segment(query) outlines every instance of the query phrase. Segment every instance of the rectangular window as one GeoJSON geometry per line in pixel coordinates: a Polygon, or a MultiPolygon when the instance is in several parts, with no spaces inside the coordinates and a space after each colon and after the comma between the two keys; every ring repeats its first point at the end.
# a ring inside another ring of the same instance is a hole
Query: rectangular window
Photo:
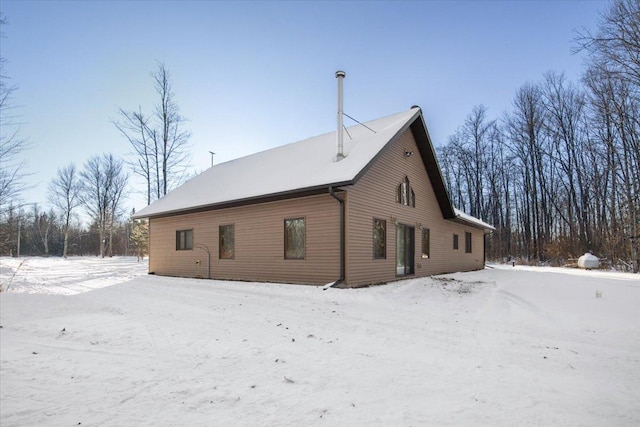
{"type": "Polygon", "coordinates": [[[374,255],[374,259],[386,259],[386,220],[374,219],[373,235],[374,255]]]}
{"type": "Polygon", "coordinates": [[[285,259],[305,259],[305,241],[306,237],[305,224],[305,218],[295,218],[293,219],[285,219],[284,224],[284,255],[285,259]]]}
{"type": "Polygon", "coordinates": [[[219,227],[219,259],[234,259],[234,225],[223,225],[219,227]]]}
{"type": "Polygon", "coordinates": [[[425,227],[422,231],[422,258],[429,258],[430,256],[430,229],[426,228],[425,227]]]}
{"type": "Polygon", "coordinates": [[[458,250],[459,248],[459,236],[457,234],[453,234],[453,248],[454,250],[458,250]]]}
{"type": "Polygon", "coordinates": [[[465,232],[465,253],[472,253],[472,234],[468,232],[465,232]]]}
{"type": "Polygon", "coordinates": [[[176,250],[193,250],[193,228],[188,230],[176,230],[176,250]]]}

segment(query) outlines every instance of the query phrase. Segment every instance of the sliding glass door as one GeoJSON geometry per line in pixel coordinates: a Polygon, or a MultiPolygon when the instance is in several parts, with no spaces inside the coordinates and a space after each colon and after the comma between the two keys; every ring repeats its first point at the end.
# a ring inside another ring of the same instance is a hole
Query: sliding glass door
{"type": "Polygon", "coordinates": [[[415,228],[407,225],[399,224],[396,227],[396,274],[399,276],[414,274],[415,228]]]}

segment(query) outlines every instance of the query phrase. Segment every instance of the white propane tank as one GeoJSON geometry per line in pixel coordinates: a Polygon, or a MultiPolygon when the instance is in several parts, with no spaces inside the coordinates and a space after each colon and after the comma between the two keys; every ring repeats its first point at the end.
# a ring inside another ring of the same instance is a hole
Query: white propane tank
{"type": "Polygon", "coordinates": [[[585,253],[585,254],[578,258],[578,266],[579,268],[590,269],[595,269],[599,268],[600,264],[598,257],[595,256],[590,253],[585,253]]]}

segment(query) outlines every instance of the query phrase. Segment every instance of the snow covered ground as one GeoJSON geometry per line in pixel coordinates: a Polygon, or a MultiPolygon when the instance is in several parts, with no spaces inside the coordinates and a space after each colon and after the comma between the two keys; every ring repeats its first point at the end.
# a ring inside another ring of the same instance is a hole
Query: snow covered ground
{"type": "Polygon", "coordinates": [[[640,275],[558,269],[496,266],[482,271],[410,280],[364,289],[344,290],[288,285],[216,281],[147,276],[145,264],[129,258],[27,259],[22,265],[14,259],[0,258],[0,279],[7,290],[0,295],[0,426],[238,425],[243,426],[422,426],[497,426],[640,426],[640,275]]]}

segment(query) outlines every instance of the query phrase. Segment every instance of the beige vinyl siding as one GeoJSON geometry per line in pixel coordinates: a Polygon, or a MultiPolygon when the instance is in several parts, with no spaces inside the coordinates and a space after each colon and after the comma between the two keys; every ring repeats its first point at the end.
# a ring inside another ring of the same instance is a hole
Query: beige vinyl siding
{"type": "Polygon", "coordinates": [[[339,226],[340,204],[329,195],[320,195],[273,202],[160,218],[150,219],[150,272],[163,275],[207,278],[207,254],[201,245],[207,245],[211,254],[211,278],[310,284],[324,284],[338,279],[340,272],[340,241],[339,226]],[[305,218],[306,236],[305,259],[284,260],[284,220],[288,218],[305,218]],[[234,259],[219,259],[219,225],[234,225],[234,259]],[[193,228],[194,249],[185,251],[175,251],[175,230],[193,228]]]}
{"type": "Polygon", "coordinates": [[[412,133],[408,129],[402,136],[386,148],[370,168],[354,186],[343,188],[347,191],[346,204],[347,249],[346,279],[349,286],[359,286],[396,280],[396,222],[415,227],[415,276],[423,276],[449,272],[475,270],[483,267],[483,231],[469,227],[444,219],[412,133]],[[387,259],[373,259],[373,231],[372,226],[374,218],[387,219],[387,259]],[[397,189],[406,175],[415,193],[415,208],[396,203],[397,189]],[[430,257],[426,259],[421,258],[421,227],[430,228],[430,257]],[[466,231],[471,232],[473,249],[471,254],[464,253],[464,235],[466,231]],[[461,236],[461,250],[452,250],[453,233],[461,236]],[[413,156],[405,157],[405,151],[413,152],[413,156]]]}

